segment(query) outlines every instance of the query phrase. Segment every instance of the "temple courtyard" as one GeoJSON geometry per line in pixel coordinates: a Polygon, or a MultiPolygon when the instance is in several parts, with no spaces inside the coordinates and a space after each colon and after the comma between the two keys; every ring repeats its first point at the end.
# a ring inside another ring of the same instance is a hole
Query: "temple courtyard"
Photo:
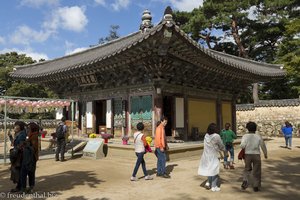
{"type": "MultiPolygon", "coordinates": [[[[76,156],[72,159],[70,158],[65,162],[57,162],[52,159],[44,157],[37,164],[35,192],[31,195],[23,196],[20,194],[13,194],[8,192],[15,186],[10,180],[9,165],[0,164],[0,199],[48,199],[79,200],[127,200],[151,199],[174,200],[197,200],[220,199],[226,200],[239,199],[241,200],[250,198],[255,200],[264,199],[268,199],[272,200],[283,199],[295,200],[300,199],[300,138],[293,138],[293,149],[291,150],[284,148],[284,138],[276,138],[266,141],[268,150],[268,159],[262,159],[262,188],[260,192],[254,192],[250,186],[246,191],[241,191],[240,187],[242,179],[243,162],[236,159],[235,163],[236,169],[232,170],[224,170],[220,162],[221,192],[212,192],[200,186],[205,180],[205,178],[197,175],[198,166],[201,152],[198,156],[187,156],[183,158],[170,160],[167,164],[167,171],[171,174],[171,179],[164,179],[155,176],[156,164],[156,156],[152,153],[147,153],[145,157],[147,165],[148,172],[154,176],[153,180],[144,180],[141,168],[138,173],[139,180],[135,182],[130,182],[130,177],[135,164],[134,152],[132,150],[132,156],[120,157],[122,156],[110,156],[109,151],[107,157],[97,160],[76,156]]],[[[239,150],[238,144],[235,149],[236,157],[239,150]]]]}

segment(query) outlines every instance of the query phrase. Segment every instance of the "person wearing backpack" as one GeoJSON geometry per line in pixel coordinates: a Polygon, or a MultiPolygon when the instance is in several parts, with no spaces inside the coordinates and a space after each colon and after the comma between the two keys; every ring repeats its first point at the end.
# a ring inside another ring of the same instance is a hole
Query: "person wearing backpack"
{"type": "Polygon", "coordinates": [[[61,158],[60,161],[65,161],[64,157],[66,144],[66,139],[67,127],[65,123],[66,120],[65,117],[62,117],[61,121],[58,126],[56,130],[57,143],[56,156],[56,161],[59,161],[59,154],[61,154],[61,158]]]}

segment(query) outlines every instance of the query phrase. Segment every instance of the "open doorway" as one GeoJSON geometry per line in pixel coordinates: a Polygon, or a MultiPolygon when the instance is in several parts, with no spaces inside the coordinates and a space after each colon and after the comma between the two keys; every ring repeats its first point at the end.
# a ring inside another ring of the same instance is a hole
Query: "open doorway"
{"type": "Polygon", "coordinates": [[[96,100],[94,104],[94,111],[93,111],[95,118],[95,127],[96,133],[99,133],[99,126],[107,128],[106,127],[106,100],[96,100]]]}
{"type": "Polygon", "coordinates": [[[171,96],[164,96],[163,99],[163,116],[166,116],[168,118],[168,122],[165,128],[166,137],[167,136],[172,136],[173,125],[174,113],[174,98],[171,96]]]}

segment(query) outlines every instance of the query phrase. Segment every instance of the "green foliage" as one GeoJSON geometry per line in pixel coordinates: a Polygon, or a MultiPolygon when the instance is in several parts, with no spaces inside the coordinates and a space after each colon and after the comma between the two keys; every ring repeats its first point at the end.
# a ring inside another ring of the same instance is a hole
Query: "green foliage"
{"type": "MultiPolygon", "coordinates": [[[[24,54],[19,54],[15,52],[10,52],[12,53],[0,54],[0,96],[4,95],[7,96],[33,97],[40,98],[57,98],[57,95],[52,91],[46,88],[41,85],[26,83],[28,82],[17,80],[13,80],[9,75],[10,72],[12,72],[14,67],[22,65],[31,64],[35,62],[31,57],[28,57],[24,54]]],[[[45,118],[52,118],[54,117],[53,113],[44,113],[40,114],[30,113],[25,113],[23,114],[9,114],[9,118],[21,118],[25,119],[30,118],[36,118],[40,117],[45,118]]]]}
{"type": "Polygon", "coordinates": [[[11,52],[11,53],[0,54],[0,95],[4,95],[8,88],[12,86],[13,81],[9,75],[10,72],[12,72],[14,66],[29,64],[35,63],[34,62],[31,57],[26,57],[26,55],[24,54],[20,54],[20,55],[15,52],[11,52]]]}
{"type": "Polygon", "coordinates": [[[119,25],[112,25],[110,26],[109,35],[104,38],[103,37],[99,39],[98,43],[101,44],[114,40],[120,37],[118,33],[117,32],[119,28],[119,25]]]}
{"type": "MultiPolygon", "coordinates": [[[[299,1],[295,0],[205,0],[202,7],[189,12],[175,12],[174,20],[179,20],[179,24],[184,31],[197,41],[216,50],[225,52],[234,55],[239,55],[239,45],[243,46],[249,59],[271,63],[283,63],[288,73],[286,78],[280,80],[272,81],[260,85],[261,90],[259,94],[261,99],[274,99],[293,98],[297,97],[300,93],[299,49],[300,19],[299,1]],[[240,43],[236,40],[231,40],[234,42],[229,42],[225,37],[233,38],[233,26],[235,22],[239,39],[240,43]],[[210,33],[214,30],[218,30],[223,33],[213,35],[210,33]],[[251,12],[253,17],[248,17],[251,12]]],[[[249,98],[251,91],[244,91],[245,96],[240,98],[243,101],[250,102],[249,98]]]]}

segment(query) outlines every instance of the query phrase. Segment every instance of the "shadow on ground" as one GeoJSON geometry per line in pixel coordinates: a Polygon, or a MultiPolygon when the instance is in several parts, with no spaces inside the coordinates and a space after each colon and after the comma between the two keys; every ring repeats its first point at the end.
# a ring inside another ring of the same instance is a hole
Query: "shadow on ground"
{"type": "MultiPolygon", "coordinates": [[[[36,185],[34,190],[37,194],[50,193],[59,198],[59,197],[64,191],[68,191],[73,189],[77,186],[82,185],[87,185],[91,188],[95,188],[104,181],[97,178],[97,176],[94,172],[90,171],[67,171],[63,172],[46,176],[41,176],[36,178],[36,185]]],[[[1,192],[9,192],[11,188],[14,188],[15,186],[10,180],[10,172],[7,168],[6,170],[0,171],[0,176],[5,178],[1,178],[1,192]]],[[[79,196],[81,197],[71,197],[68,199],[80,199],[84,200],[86,198],[79,196]]],[[[44,200],[50,197],[42,197],[38,199],[44,200]]],[[[108,199],[106,198],[102,198],[101,200],[108,199]]]]}
{"type": "MultiPolygon", "coordinates": [[[[172,165],[167,165],[166,168],[166,173],[170,175],[173,171],[176,166],[179,166],[176,164],[170,164],[172,165]]],[[[154,169],[148,170],[147,171],[149,175],[153,175],[157,173],[157,168],[152,168],[154,169]]]]}
{"type": "Polygon", "coordinates": [[[108,198],[100,198],[92,199],[86,198],[82,196],[76,196],[68,198],[65,200],[112,200],[108,198]]]}

